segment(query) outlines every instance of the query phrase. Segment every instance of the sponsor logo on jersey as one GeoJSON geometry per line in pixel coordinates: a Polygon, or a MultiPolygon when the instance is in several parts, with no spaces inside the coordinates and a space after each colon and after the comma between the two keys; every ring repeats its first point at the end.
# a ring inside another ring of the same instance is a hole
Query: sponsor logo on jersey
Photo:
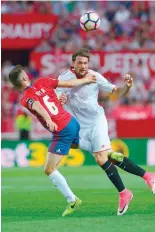
{"type": "Polygon", "coordinates": [[[40,96],[44,93],[46,92],[42,87],[40,90],[36,92],[36,95],[40,96]]]}

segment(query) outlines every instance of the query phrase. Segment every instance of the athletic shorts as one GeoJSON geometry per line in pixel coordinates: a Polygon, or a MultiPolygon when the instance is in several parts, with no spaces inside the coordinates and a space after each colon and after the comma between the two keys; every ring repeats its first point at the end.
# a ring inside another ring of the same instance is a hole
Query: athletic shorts
{"type": "Polygon", "coordinates": [[[50,145],[48,150],[49,152],[61,155],[68,155],[70,149],[72,144],[79,144],[79,136],[80,126],[77,120],[73,117],[72,117],[67,126],[59,132],[54,132],[53,135],[52,141],[50,145]]]}
{"type": "Polygon", "coordinates": [[[106,114],[101,114],[94,122],[92,126],[87,127],[80,125],[80,143],[79,145],[81,149],[91,152],[97,152],[111,149],[110,138],[109,140],[108,132],[108,128],[107,121],[105,115],[106,114]]]}

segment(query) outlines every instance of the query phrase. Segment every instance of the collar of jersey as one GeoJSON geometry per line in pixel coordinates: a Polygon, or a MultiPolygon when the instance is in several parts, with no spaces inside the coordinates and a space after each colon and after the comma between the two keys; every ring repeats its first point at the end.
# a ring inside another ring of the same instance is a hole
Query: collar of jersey
{"type": "Polygon", "coordinates": [[[86,75],[87,74],[89,73],[87,71],[86,74],[84,76],[80,77],[78,76],[73,67],[70,67],[70,71],[76,75],[77,79],[80,79],[85,77],[86,75]]]}
{"type": "Polygon", "coordinates": [[[23,91],[23,92],[30,88],[32,85],[31,83],[30,85],[26,87],[23,91]]]}

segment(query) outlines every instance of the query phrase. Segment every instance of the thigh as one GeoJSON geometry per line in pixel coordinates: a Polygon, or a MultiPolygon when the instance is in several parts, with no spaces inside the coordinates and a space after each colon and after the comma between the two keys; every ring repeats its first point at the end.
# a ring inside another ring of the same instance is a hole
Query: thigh
{"type": "Polygon", "coordinates": [[[100,165],[103,165],[108,159],[108,150],[104,151],[94,152],[93,154],[97,163],[100,165]]]}
{"type": "Polygon", "coordinates": [[[68,155],[70,147],[71,147],[72,141],[69,136],[60,136],[58,133],[57,135],[53,135],[52,141],[48,149],[49,152],[52,153],[57,154],[61,156],[66,155],[68,155]]]}
{"type": "Polygon", "coordinates": [[[92,149],[91,139],[90,141],[90,136],[92,128],[90,127],[88,128],[81,128],[80,131],[80,140],[79,145],[80,149],[86,150],[86,151],[90,152],[94,151],[92,149]]]}
{"type": "Polygon", "coordinates": [[[107,150],[111,149],[110,138],[109,140],[108,131],[108,127],[106,118],[104,114],[102,114],[98,119],[94,125],[93,128],[91,135],[91,140],[93,151],[94,152],[104,151],[107,150]]]}
{"type": "Polygon", "coordinates": [[[60,156],[60,155],[49,152],[48,151],[46,158],[45,166],[47,169],[52,168],[53,169],[57,167],[63,157],[64,156],[60,156]]]}
{"type": "Polygon", "coordinates": [[[48,150],[49,152],[61,155],[66,155],[68,154],[72,144],[74,141],[78,143],[79,136],[78,138],[79,130],[77,122],[74,118],[72,118],[68,125],[62,130],[59,132],[57,132],[53,133],[53,138],[48,150]]]}
{"type": "Polygon", "coordinates": [[[73,138],[74,138],[72,143],[75,145],[79,145],[79,139],[80,125],[78,121],[74,118],[73,119],[73,123],[75,128],[75,132],[73,136],[73,138]]]}
{"type": "Polygon", "coordinates": [[[90,141],[82,139],[80,139],[80,141],[79,145],[80,149],[90,152],[92,152],[92,146],[90,141]]]}

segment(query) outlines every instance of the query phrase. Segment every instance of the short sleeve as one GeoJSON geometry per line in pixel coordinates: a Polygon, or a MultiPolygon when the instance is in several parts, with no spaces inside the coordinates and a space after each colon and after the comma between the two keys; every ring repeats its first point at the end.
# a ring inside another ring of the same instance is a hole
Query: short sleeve
{"type": "Polygon", "coordinates": [[[35,101],[35,98],[33,97],[23,97],[21,100],[21,105],[30,110],[32,109],[32,106],[35,101]]]}
{"type": "Polygon", "coordinates": [[[59,80],[58,79],[54,79],[49,77],[50,78],[45,78],[45,82],[44,83],[47,87],[51,87],[52,89],[56,89],[58,85],[59,80]]]}
{"type": "Polygon", "coordinates": [[[111,93],[115,87],[115,85],[111,84],[108,80],[101,75],[102,74],[97,73],[96,75],[98,86],[99,84],[99,89],[104,91],[107,92],[111,93]]]}

